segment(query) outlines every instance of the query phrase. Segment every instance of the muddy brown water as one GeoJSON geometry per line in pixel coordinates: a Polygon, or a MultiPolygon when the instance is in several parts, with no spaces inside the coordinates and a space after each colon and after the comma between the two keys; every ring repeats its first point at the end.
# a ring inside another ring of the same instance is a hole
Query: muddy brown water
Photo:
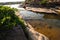
{"type": "Polygon", "coordinates": [[[60,40],[60,15],[52,14],[39,13],[37,13],[29,11],[23,10],[25,11],[21,11],[20,14],[26,22],[30,23],[34,28],[35,30],[45,35],[51,40],[60,40]]]}

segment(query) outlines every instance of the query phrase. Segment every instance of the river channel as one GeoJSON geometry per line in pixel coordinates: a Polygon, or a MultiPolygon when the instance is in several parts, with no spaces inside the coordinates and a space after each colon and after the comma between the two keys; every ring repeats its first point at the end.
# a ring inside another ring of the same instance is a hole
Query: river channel
{"type": "Polygon", "coordinates": [[[31,12],[33,11],[28,11],[21,7],[21,4],[15,4],[13,5],[6,5],[4,6],[8,6],[16,8],[20,10],[20,14],[24,20],[32,25],[35,29],[37,31],[44,34],[51,40],[60,40],[59,36],[60,38],[60,15],[52,14],[41,13],[31,12]]]}

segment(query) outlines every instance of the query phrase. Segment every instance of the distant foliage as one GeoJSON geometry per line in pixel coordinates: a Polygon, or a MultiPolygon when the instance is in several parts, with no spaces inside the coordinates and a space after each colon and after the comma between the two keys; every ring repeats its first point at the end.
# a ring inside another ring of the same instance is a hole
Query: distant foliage
{"type": "Polygon", "coordinates": [[[9,30],[14,29],[12,28],[20,23],[21,23],[23,22],[19,21],[19,18],[15,15],[15,11],[17,11],[17,9],[8,7],[6,6],[0,6],[0,30],[9,30]]]}
{"type": "Polygon", "coordinates": [[[40,4],[44,4],[47,3],[47,0],[44,0],[40,1],[40,4]]]}
{"type": "Polygon", "coordinates": [[[31,3],[31,2],[35,4],[44,4],[48,2],[48,0],[26,0],[26,2],[31,3]]]}

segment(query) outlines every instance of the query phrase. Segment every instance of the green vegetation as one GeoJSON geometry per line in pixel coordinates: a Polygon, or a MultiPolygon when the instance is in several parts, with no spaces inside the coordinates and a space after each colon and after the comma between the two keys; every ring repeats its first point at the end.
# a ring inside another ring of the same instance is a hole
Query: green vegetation
{"type": "Polygon", "coordinates": [[[6,30],[4,31],[9,30],[14,29],[12,28],[20,24],[21,25],[23,26],[24,25],[22,21],[20,21],[22,20],[18,18],[15,14],[16,11],[19,11],[17,9],[8,7],[6,6],[0,6],[0,30],[6,30]]]}
{"type": "Polygon", "coordinates": [[[40,1],[40,4],[44,4],[47,3],[47,0],[44,0],[40,1]]]}
{"type": "Polygon", "coordinates": [[[36,4],[36,3],[40,4],[44,4],[48,2],[48,0],[27,0],[25,1],[31,3],[31,2],[36,4]]]}

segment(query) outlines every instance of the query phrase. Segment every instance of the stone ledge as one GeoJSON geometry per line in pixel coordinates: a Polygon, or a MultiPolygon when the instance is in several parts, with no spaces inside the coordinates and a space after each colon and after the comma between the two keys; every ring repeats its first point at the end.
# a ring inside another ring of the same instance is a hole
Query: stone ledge
{"type": "Polygon", "coordinates": [[[34,30],[34,28],[28,23],[24,22],[25,25],[29,27],[26,27],[26,32],[27,30],[28,34],[31,39],[32,40],[49,40],[46,36],[34,30]]]}

